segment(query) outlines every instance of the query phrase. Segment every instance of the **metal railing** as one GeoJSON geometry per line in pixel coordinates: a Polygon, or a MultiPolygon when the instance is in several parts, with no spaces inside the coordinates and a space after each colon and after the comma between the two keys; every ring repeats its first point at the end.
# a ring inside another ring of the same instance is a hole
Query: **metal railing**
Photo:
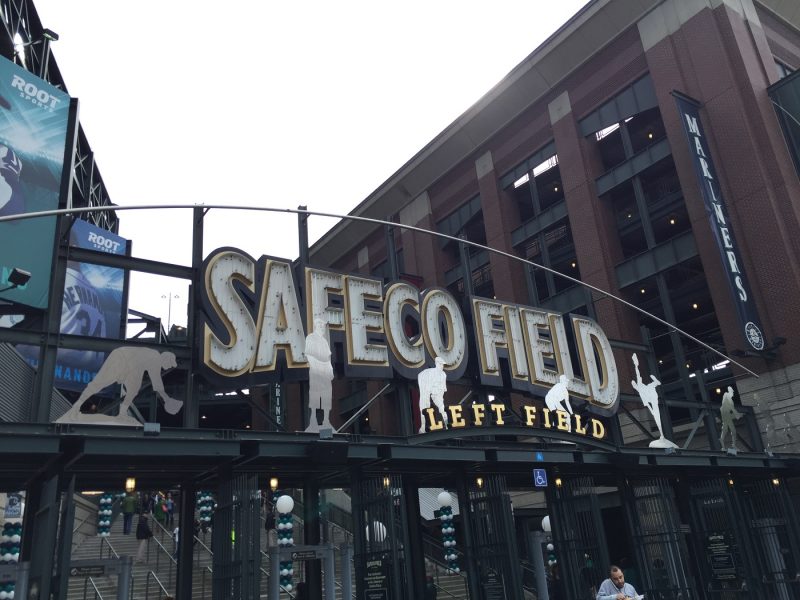
{"type": "Polygon", "coordinates": [[[117,559],[121,558],[113,547],[110,541],[107,537],[100,537],[100,558],[103,558],[103,547],[104,545],[108,547],[108,550],[106,558],[111,558],[112,556],[117,559]]]}
{"type": "Polygon", "coordinates": [[[165,597],[172,597],[172,595],[164,586],[154,571],[150,570],[147,574],[145,582],[145,600],[149,600],[150,586],[150,582],[151,578],[155,581],[165,597]]]}
{"type": "Polygon", "coordinates": [[[103,597],[96,585],[92,577],[86,577],[84,584],[84,589],[83,600],[87,599],[88,588],[88,584],[91,584],[92,588],[94,591],[94,599],[103,600],[103,597]]]}

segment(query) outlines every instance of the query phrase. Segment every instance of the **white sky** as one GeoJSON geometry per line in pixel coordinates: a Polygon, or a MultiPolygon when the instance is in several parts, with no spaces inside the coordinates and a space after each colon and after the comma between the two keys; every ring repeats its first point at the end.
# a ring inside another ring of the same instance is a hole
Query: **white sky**
{"type": "MultiPolygon", "coordinates": [[[[468,108],[585,4],[585,0],[496,0],[492,2],[469,0],[340,1],[146,0],[124,3],[102,0],[34,0],[43,25],[60,34],[52,48],[71,95],[80,99],[80,118],[112,201],[120,206],[205,203],[295,208],[303,203],[313,210],[346,214],[468,108]]],[[[211,210],[206,219],[205,254],[220,246],[236,246],[257,257],[265,253],[291,259],[298,256],[295,215],[211,210]]],[[[189,265],[191,248],[191,210],[120,211],[121,235],[133,240],[134,256],[189,265]]],[[[172,302],[171,323],[186,324],[187,284],[179,280],[138,275],[132,281],[129,307],[167,319],[170,295],[179,295],[172,302]]],[[[311,218],[312,242],[334,224],[330,219],[311,218]]]]}

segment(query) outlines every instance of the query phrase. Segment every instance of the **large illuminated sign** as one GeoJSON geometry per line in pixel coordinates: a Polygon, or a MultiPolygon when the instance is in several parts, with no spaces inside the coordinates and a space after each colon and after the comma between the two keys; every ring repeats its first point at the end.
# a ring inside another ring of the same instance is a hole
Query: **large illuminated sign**
{"type": "Polygon", "coordinates": [[[609,341],[597,323],[583,316],[569,315],[567,324],[563,315],[542,309],[481,298],[472,298],[469,320],[462,313],[459,301],[443,288],[420,290],[403,281],[383,285],[382,279],[308,267],[297,277],[302,277],[302,295],[290,260],[264,256],[257,260],[236,248],[222,248],[210,253],[203,265],[203,308],[197,344],[206,373],[218,381],[247,385],[307,378],[308,364],[304,352],[306,335],[315,321],[322,321],[344,367],[345,376],[390,379],[396,376],[413,379],[439,357],[450,382],[474,373],[486,387],[509,385],[517,391],[542,395],[564,376],[570,396],[586,402],[599,414],[612,414],[616,409],[619,393],[617,369],[609,341]],[[473,338],[476,355],[470,364],[469,347],[473,338]]]}

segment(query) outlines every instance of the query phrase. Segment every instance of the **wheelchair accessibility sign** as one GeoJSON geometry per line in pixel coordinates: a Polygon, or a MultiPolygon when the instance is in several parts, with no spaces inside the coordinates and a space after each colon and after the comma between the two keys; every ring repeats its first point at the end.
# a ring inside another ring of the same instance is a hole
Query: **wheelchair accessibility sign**
{"type": "Polygon", "coordinates": [[[547,479],[547,474],[545,469],[533,469],[533,478],[535,487],[547,487],[548,484],[547,479]]]}

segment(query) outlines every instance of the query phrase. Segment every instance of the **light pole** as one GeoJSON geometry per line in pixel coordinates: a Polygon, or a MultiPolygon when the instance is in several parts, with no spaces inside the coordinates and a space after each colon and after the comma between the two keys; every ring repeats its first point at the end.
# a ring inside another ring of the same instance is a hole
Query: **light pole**
{"type": "Polygon", "coordinates": [[[166,295],[161,295],[162,299],[168,299],[168,311],[167,332],[168,336],[171,324],[171,304],[173,299],[180,299],[180,295],[170,293],[166,295]]]}

